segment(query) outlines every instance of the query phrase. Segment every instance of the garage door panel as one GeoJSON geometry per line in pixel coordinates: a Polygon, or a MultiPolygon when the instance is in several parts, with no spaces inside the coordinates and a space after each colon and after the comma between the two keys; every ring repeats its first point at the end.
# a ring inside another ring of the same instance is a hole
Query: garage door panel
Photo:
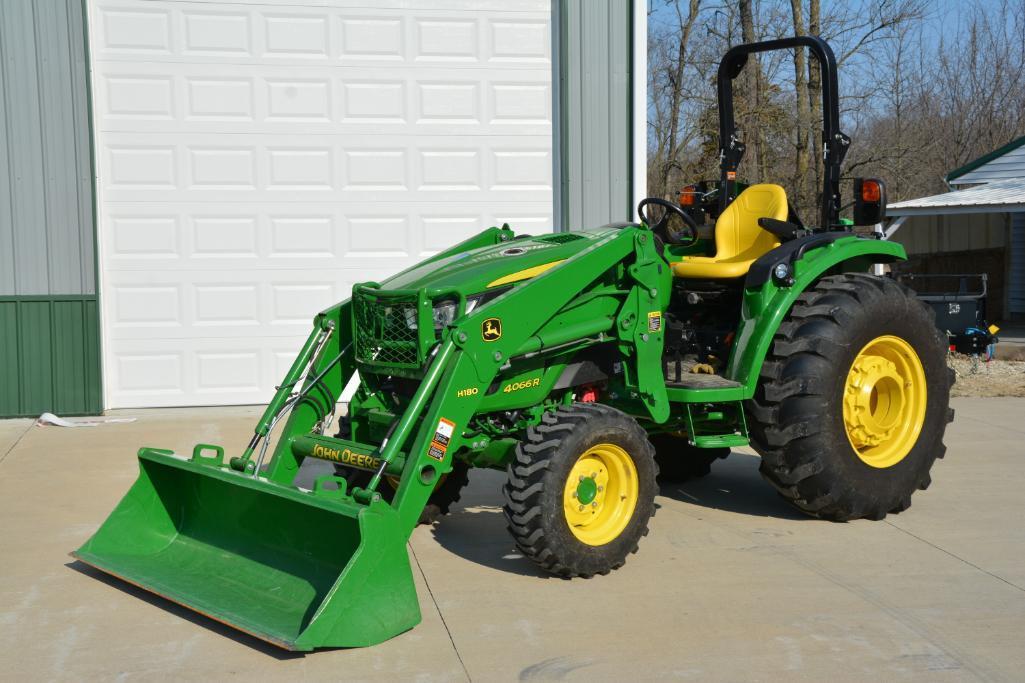
{"type": "Polygon", "coordinates": [[[99,2],[92,28],[97,56],[114,61],[135,61],[148,58],[171,62],[287,64],[336,64],[396,66],[443,64],[458,68],[488,67],[496,70],[551,62],[547,3],[517,2],[517,11],[509,11],[509,3],[500,6],[472,3],[452,8],[453,3],[429,3],[420,7],[402,6],[318,7],[309,2],[256,5],[246,2],[99,2]]]}
{"type": "MultiPolygon", "coordinates": [[[[307,333],[313,318],[318,312],[347,297],[356,278],[350,279],[336,270],[277,270],[271,280],[261,271],[255,269],[249,272],[169,271],[163,274],[140,271],[128,271],[112,274],[108,283],[109,302],[107,326],[121,339],[147,339],[156,336],[166,339],[182,339],[195,336],[210,337],[231,337],[241,334],[257,336],[295,336],[307,333]]],[[[382,277],[392,269],[380,269],[348,274],[367,281],[382,277]]]]}
{"type": "Polygon", "coordinates": [[[283,338],[277,343],[239,338],[199,338],[184,340],[119,340],[112,348],[111,361],[105,369],[108,390],[124,405],[158,406],[241,404],[259,402],[267,387],[280,380],[296,352],[295,345],[283,338]]]}
{"type": "Polygon", "coordinates": [[[551,91],[548,73],[537,69],[513,69],[500,72],[423,66],[395,69],[352,67],[306,67],[298,77],[296,67],[226,64],[221,65],[181,64],[169,75],[165,63],[112,63],[95,82],[99,126],[109,130],[147,132],[172,127],[184,131],[218,133],[276,133],[317,136],[336,133],[343,124],[345,132],[388,137],[401,134],[476,135],[503,135],[512,124],[518,134],[551,135],[551,91]]]}
{"type": "Polygon", "coordinates": [[[301,344],[316,312],[348,297],[354,282],[378,281],[487,227],[507,222],[520,231],[548,231],[552,217],[551,70],[548,2],[484,3],[457,0],[368,3],[92,0],[89,10],[98,189],[106,407],[266,402],[301,344]]]}
{"type": "Polygon", "coordinates": [[[222,203],[246,203],[271,197],[280,202],[322,202],[395,201],[396,193],[417,192],[419,201],[457,202],[466,199],[468,190],[476,201],[502,201],[513,190],[520,201],[549,201],[552,190],[551,137],[528,135],[480,136],[396,136],[378,139],[342,135],[307,137],[280,135],[233,135],[169,132],[161,134],[108,132],[100,160],[103,199],[110,202],[203,201],[222,203]]]}
{"type": "Polygon", "coordinates": [[[483,202],[470,200],[455,202],[356,202],[336,203],[260,202],[235,204],[207,202],[107,202],[105,214],[101,217],[102,253],[107,273],[140,271],[147,273],[195,271],[256,273],[281,270],[324,269],[357,281],[380,277],[396,268],[395,258],[420,259],[480,232],[485,227],[507,223],[521,232],[543,231],[551,228],[551,205],[547,202],[483,202]],[[405,238],[402,243],[391,240],[396,234],[405,238]]]}
{"type": "MultiPolygon", "coordinates": [[[[453,11],[461,12],[474,11],[510,11],[510,0],[373,0],[373,7],[387,10],[404,9],[410,11],[448,12],[453,11]]],[[[293,7],[312,8],[324,7],[348,12],[353,11],[367,10],[371,0],[279,0],[273,6],[289,8],[293,7]]],[[[550,0],[515,0],[515,9],[520,12],[529,12],[548,13],[550,9],[550,0]]],[[[208,0],[190,0],[196,3],[222,5],[226,6],[239,5],[243,6],[252,5],[252,0],[219,0],[215,3],[208,0]]]]}

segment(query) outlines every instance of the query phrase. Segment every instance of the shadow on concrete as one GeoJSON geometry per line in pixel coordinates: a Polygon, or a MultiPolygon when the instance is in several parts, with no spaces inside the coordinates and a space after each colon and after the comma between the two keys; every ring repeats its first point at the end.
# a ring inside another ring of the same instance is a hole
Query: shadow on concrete
{"type": "Polygon", "coordinates": [[[432,530],[433,537],[443,548],[462,558],[483,566],[518,575],[551,578],[516,549],[511,536],[507,530],[505,517],[500,507],[454,510],[435,524],[432,530]]]}
{"type": "Polygon", "coordinates": [[[464,489],[459,503],[432,527],[433,536],[441,546],[453,554],[480,565],[514,574],[546,578],[552,578],[517,550],[513,540],[506,527],[506,520],[502,509],[503,499],[500,489],[505,480],[505,472],[475,469],[470,471],[470,482],[464,489]]]}
{"type": "Polygon", "coordinates": [[[787,503],[758,472],[760,457],[735,451],[726,458],[713,463],[710,475],[683,483],[663,482],[659,488],[662,496],[694,505],[752,516],[800,520],[812,519],[787,503]]]}
{"type": "MultiPolygon", "coordinates": [[[[460,502],[432,528],[433,536],[441,546],[453,554],[483,566],[520,575],[553,578],[517,551],[507,529],[502,507],[501,485],[506,481],[504,472],[489,470],[472,470],[470,483],[464,490],[460,502]]],[[[806,520],[811,519],[788,504],[758,473],[759,457],[741,452],[733,452],[727,459],[716,461],[707,477],[682,483],[665,482],[660,485],[660,495],[692,505],[757,517],[772,517],[791,520],[806,520]]]]}
{"type": "Polygon", "coordinates": [[[288,651],[217,621],[167,599],[114,577],[76,559],[64,565],[69,568],[129,595],[224,637],[228,638],[278,660],[290,660],[302,658],[306,653],[288,651]]]}

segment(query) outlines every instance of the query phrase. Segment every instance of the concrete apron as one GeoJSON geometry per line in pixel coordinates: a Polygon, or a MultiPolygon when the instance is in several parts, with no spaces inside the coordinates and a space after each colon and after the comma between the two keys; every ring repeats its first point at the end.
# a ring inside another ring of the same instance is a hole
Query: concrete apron
{"type": "Polygon", "coordinates": [[[544,576],[514,550],[500,510],[502,473],[474,472],[461,504],[436,527],[419,527],[408,544],[424,621],[413,630],[377,647],[291,655],[78,565],[66,556],[95,530],[136,477],[135,449],[142,444],[187,450],[197,441],[243,446],[259,409],[241,408],[142,411],[138,422],[90,429],[28,428],[28,421],[0,422],[0,542],[4,557],[0,597],[0,668],[11,680],[65,680],[125,678],[222,679],[230,674],[264,679],[431,680],[753,680],[1017,680],[1025,666],[1025,530],[1020,523],[1025,473],[1025,399],[958,399],[946,457],[934,467],[932,488],[916,494],[911,510],[881,522],[825,523],[797,515],[758,477],[757,459],[746,448],[715,464],[712,475],[692,483],[663,486],[650,534],[622,570],[590,580],[565,581],[544,576]]]}

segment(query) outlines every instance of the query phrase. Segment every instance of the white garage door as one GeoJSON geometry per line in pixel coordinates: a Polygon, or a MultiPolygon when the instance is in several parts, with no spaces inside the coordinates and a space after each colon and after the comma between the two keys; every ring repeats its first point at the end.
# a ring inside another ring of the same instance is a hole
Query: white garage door
{"type": "Polygon", "coordinates": [[[526,230],[550,230],[552,210],[551,86],[549,6],[547,1],[464,2],[460,1],[289,3],[92,0],[89,10],[98,186],[105,403],[108,408],[265,402],[308,332],[310,319],[319,310],[348,296],[354,282],[381,278],[487,226],[505,222],[526,230]]]}

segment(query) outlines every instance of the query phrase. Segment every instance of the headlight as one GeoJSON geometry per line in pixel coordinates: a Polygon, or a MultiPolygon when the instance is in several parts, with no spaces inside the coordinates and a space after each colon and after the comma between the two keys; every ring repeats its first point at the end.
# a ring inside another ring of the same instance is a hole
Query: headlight
{"type": "Polygon", "coordinates": [[[449,300],[436,303],[433,308],[433,326],[436,331],[440,331],[454,321],[457,309],[457,302],[449,300]]]}
{"type": "MultiPolygon", "coordinates": [[[[457,302],[452,300],[444,300],[435,304],[433,308],[433,326],[436,332],[439,332],[447,326],[454,322],[457,310],[457,302]]],[[[467,297],[465,310],[464,314],[470,314],[487,298],[489,298],[490,292],[486,292],[467,297]]]]}
{"type": "MultiPolygon", "coordinates": [[[[436,302],[433,307],[432,314],[434,331],[438,332],[454,322],[457,311],[457,301],[448,299],[436,302]]],[[[384,310],[385,316],[394,316],[401,315],[407,329],[415,332],[418,328],[418,319],[416,307],[408,306],[400,309],[387,306],[384,310]]],[[[486,299],[494,298],[495,292],[484,292],[467,298],[465,314],[469,314],[486,299]]]]}

